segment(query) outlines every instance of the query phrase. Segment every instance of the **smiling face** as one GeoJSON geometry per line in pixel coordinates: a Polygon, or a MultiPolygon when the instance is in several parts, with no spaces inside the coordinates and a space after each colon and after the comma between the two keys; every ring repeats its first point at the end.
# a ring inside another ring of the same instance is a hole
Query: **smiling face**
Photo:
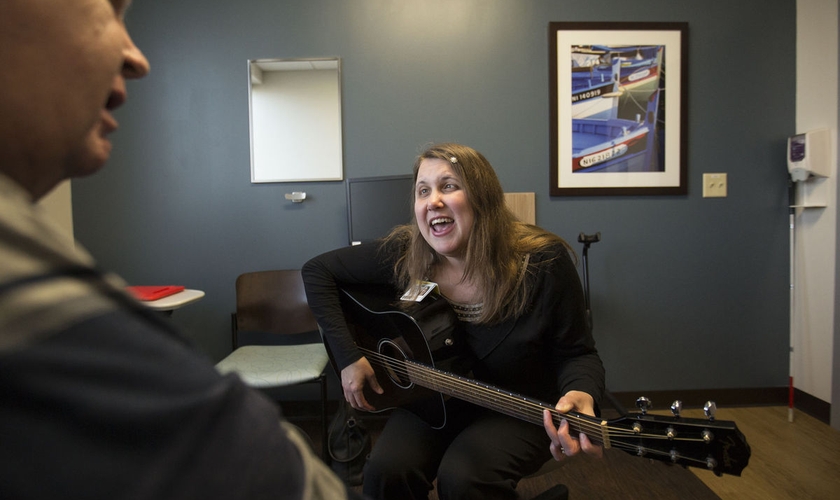
{"type": "Polygon", "coordinates": [[[470,204],[462,181],[454,172],[449,162],[439,159],[424,158],[421,162],[417,171],[415,186],[415,218],[421,234],[427,243],[440,255],[448,258],[463,259],[475,220],[474,212],[470,204]]]}
{"type": "Polygon", "coordinates": [[[123,18],[131,0],[6,0],[0,22],[0,106],[0,159],[9,174],[37,198],[62,179],[90,174],[101,168],[109,156],[111,147],[108,135],[118,127],[111,113],[126,100],[125,79],[143,77],[149,70],[148,62],[129,37],[123,18]]]}

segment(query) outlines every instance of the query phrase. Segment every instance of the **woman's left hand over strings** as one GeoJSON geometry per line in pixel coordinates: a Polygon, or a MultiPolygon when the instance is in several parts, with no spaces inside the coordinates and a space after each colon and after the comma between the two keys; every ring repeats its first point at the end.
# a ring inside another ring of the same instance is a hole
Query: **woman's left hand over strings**
{"type": "MultiPolygon", "coordinates": [[[[582,452],[600,458],[604,455],[602,446],[594,444],[585,433],[581,432],[575,437],[570,431],[570,425],[567,419],[561,420],[560,425],[556,427],[552,418],[552,414],[549,410],[545,410],[543,416],[544,427],[551,441],[550,449],[553,457],[559,461],[582,452]]],[[[589,394],[579,391],[570,391],[560,398],[555,407],[559,413],[563,414],[573,411],[587,415],[594,416],[594,400],[589,394]]]]}

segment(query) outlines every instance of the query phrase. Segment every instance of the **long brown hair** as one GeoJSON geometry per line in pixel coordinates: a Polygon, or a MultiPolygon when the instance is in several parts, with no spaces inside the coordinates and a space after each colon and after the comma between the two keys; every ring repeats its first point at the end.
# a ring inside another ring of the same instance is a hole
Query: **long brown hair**
{"type": "MultiPolygon", "coordinates": [[[[451,165],[453,171],[460,179],[476,219],[467,244],[464,280],[474,281],[480,289],[483,305],[478,323],[494,324],[521,315],[525,310],[530,299],[530,291],[524,278],[526,271],[533,271],[530,266],[524,270],[523,264],[527,255],[554,245],[562,245],[573,255],[572,250],[566,242],[557,236],[538,227],[519,221],[506,205],[502,188],[495,171],[483,155],[470,147],[451,143],[432,145],[417,157],[413,170],[415,184],[421,161],[428,159],[441,159],[451,165]]],[[[415,217],[410,223],[396,228],[386,240],[401,240],[406,250],[394,266],[399,285],[404,289],[419,280],[429,279],[440,257],[421,235],[415,217]]]]}

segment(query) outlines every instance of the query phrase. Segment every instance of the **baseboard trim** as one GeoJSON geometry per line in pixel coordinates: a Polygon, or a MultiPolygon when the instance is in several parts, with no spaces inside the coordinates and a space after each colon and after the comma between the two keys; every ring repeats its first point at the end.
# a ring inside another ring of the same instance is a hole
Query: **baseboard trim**
{"type": "Polygon", "coordinates": [[[798,389],[794,390],[794,408],[803,412],[821,421],[826,424],[830,425],[831,415],[831,404],[798,389]]]}
{"type": "MultiPolygon", "coordinates": [[[[618,392],[612,394],[628,411],[635,411],[637,398],[643,396],[651,400],[654,410],[669,409],[672,402],[676,400],[682,401],[684,408],[702,408],[708,400],[714,401],[718,407],[759,406],[788,406],[788,387],[769,387],[761,388],[715,389],[689,390],[647,391],[643,393],[618,392]]],[[[796,388],[794,394],[794,408],[803,412],[827,424],[830,422],[831,404],[821,400],[796,388]]]]}

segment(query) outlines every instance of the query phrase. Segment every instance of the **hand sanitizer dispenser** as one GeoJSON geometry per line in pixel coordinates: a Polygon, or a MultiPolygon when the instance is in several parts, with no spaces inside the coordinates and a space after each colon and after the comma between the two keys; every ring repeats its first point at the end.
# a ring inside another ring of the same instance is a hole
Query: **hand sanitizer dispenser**
{"type": "Polygon", "coordinates": [[[787,160],[789,172],[793,181],[797,182],[806,181],[810,176],[829,177],[830,140],[829,129],[818,129],[789,137],[787,144],[787,160]]]}

